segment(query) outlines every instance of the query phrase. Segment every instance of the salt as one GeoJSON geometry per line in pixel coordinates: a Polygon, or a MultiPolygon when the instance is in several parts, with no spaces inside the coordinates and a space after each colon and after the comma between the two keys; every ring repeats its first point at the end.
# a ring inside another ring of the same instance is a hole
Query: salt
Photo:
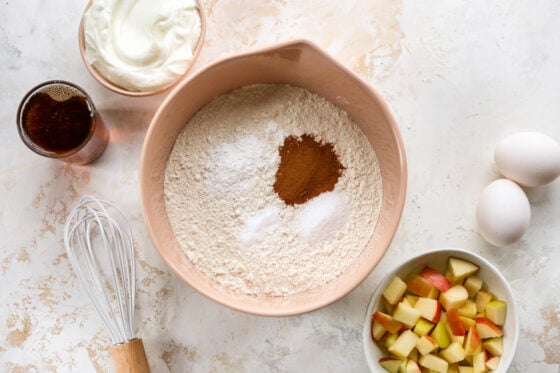
{"type": "Polygon", "coordinates": [[[261,242],[265,235],[271,232],[281,224],[280,215],[280,209],[276,207],[268,207],[258,212],[257,214],[245,219],[245,223],[240,235],[240,240],[243,245],[250,246],[259,242],[261,242]]]}
{"type": "Polygon", "coordinates": [[[349,215],[348,204],[340,193],[334,191],[323,193],[307,202],[303,207],[299,214],[299,233],[306,242],[324,242],[335,238],[338,232],[342,231],[349,219],[349,215]]]}

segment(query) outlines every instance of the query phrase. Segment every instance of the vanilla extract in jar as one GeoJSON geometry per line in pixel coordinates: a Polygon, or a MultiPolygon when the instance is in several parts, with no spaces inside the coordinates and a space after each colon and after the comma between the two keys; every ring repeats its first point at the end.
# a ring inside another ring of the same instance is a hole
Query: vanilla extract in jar
{"type": "Polygon", "coordinates": [[[80,88],[72,83],[58,80],[43,83],[31,90],[24,98],[19,106],[17,119],[18,123],[18,130],[22,139],[27,146],[36,153],[47,157],[54,158],[71,163],[86,164],[92,162],[102,154],[108,141],[108,132],[101,118],[88,95],[80,88]]]}

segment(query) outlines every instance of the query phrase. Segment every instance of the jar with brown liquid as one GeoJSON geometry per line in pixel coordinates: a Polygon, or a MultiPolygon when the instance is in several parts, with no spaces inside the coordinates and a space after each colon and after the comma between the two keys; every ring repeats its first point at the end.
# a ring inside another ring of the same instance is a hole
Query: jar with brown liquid
{"type": "Polygon", "coordinates": [[[71,163],[86,164],[95,160],[103,153],[108,141],[108,132],[101,117],[97,112],[89,96],[79,87],[71,83],[59,80],[54,80],[40,84],[27,93],[20,104],[17,115],[18,131],[25,145],[38,154],[71,163]]]}

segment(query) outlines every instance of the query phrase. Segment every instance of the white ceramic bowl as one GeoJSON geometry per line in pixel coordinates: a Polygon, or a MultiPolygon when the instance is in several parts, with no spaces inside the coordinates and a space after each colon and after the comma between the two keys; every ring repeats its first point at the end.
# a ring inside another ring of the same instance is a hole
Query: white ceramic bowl
{"type": "Polygon", "coordinates": [[[490,262],[478,255],[468,250],[451,248],[444,248],[426,252],[408,260],[387,274],[383,280],[377,287],[368,305],[363,330],[363,344],[367,362],[372,372],[384,372],[383,368],[379,365],[378,360],[384,356],[389,356],[388,352],[381,349],[371,338],[371,316],[374,311],[382,309],[382,294],[394,276],[398,276],[404,279],[410,272],[419,272],[426,264],[439,271],[444,271],[450,256],[461,258],[474,263],[480,267],[478,274],[484,281],[489,291],[495,294],[497,298],[507,302],[507,312],[506,321],[503,327],[504,335],[504,352],[497,370],[492,371],[498,373],[506,373],[514,357],[519,336],[519,321],[515,299],[507,280],[503,276],[490,262]]]}
{"type": "Polygon", "coordinates": [[[135,97],[141,97],[154,95],[167,90],[174,86],[186,76],[195,62],[204,43],[206,30],[206,18],[203,5],[201,0],[196,0],[198,11],[200,16],[201,28],[199,39],[197,45],[193,51],[193,57],[189,66],[181,76],[173,82],[160,89],[149,91],[131,91],[120,86],[112,82],[103,76],[88,60],[86,52],[86,46],[84,26],[84,15],[90,7],[93,0],[89,0],[84,10],[78,31],[78,38],[79,48],[82,60],[91,75],[101,84],[112,91],[126,96],[135,97]]]}

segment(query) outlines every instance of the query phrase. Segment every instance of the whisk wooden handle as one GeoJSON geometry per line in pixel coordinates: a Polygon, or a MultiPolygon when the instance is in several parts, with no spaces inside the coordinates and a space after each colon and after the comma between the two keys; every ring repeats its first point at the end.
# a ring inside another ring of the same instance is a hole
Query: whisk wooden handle
{"type": "Polygon", "coordinates": [[[110,347],[110,351],[115,367],[117,373],[151,373],[147,361],[147,359],[141,338],[137,338],[122,344],[114,345],[110,347]]]}

